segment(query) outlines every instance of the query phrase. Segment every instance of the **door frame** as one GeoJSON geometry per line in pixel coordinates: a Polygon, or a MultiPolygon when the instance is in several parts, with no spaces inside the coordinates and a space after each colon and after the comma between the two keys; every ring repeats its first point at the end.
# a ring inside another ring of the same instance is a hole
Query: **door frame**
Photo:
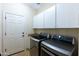
{"type": "MultiPolygon", "coordinates": [[[[5,52],[5,43],[4,43],[6,38],[5,37],[6,34],[5,33],[6,32],[6,20],[5,19],[6,19],[6,13],[17,15],[15,13],[12,13],[12,12],[6,12],[6,11],[4,11],[2,12],[2,54],[0,54],[4,56],[6,55],[6,52],[5,52]]],[[[25,34],[27,33],[25,32],[25,28],[24,28],[24,40],[25,42],[24,42],[24,49],[26,51],[26,45],[25,44],[26,44],[26,40],[25,37],[26,35],[25,34]]],[[[19,16],[23,16],[24,17],[23,15],[19,15],[19,16]]],[[[18,14],[17,14],[18,15],[18,14]]]]}

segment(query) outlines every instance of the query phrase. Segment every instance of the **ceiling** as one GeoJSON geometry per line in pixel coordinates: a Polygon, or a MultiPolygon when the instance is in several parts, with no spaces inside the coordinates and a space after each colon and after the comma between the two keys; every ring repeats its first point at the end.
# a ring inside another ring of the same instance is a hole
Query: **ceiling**
{"type": "Polygon", "coordinates": [[[37,10],[38,9],[47,5],[53,4],[51,3],[28,3],[25,5],[27,5],[32,8],[37,10]]]}

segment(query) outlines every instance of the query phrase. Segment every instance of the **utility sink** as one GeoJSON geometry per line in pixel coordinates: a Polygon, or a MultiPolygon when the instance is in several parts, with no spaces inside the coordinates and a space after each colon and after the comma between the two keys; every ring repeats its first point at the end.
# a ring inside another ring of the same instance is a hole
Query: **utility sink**
{"type": "Polygon", "coordinates": [[[42,39],[46,37],[43,36],[38,34],[35,34],[31,35],[33,38],[38,39],[42,39]]]}

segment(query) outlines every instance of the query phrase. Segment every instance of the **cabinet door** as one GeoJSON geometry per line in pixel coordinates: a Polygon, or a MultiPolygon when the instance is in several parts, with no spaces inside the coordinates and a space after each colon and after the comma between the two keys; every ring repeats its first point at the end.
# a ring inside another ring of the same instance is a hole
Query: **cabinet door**
{"type": "Polygon", "coordinates": [[[44,28],[55,28],[55,6],[54,6],[50,8],[44,12],[44,28]]]}
{"type": "Polygon", "coordinates": [[[41,14],[34,16],[33,23],[33,28],[43,28],[44,27],[43,18],[43,14],[41,12],[41,14]]]}
{"type": "Polygon", "coordinates": [[[56,27],[59,28],[76,28],[78,25],[78,13],[79,9],[77,9],[79,4],[57,4],[56,7],[56,27]]]}

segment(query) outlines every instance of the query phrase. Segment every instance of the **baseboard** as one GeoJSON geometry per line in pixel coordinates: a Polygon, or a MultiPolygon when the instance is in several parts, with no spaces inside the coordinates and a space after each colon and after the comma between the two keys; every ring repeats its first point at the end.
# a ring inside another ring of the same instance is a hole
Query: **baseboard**
{"type": "Polygon", "coordinates": [[[29,49],[31,49],[35,47],[36,48],[38,47],[34,46],[29,49]]]}
{"type": "Polygon", "coordinates": [[[23,50],[9,55],[7,56],[11,56],[22,52],[25,50],[23,50]]]}

